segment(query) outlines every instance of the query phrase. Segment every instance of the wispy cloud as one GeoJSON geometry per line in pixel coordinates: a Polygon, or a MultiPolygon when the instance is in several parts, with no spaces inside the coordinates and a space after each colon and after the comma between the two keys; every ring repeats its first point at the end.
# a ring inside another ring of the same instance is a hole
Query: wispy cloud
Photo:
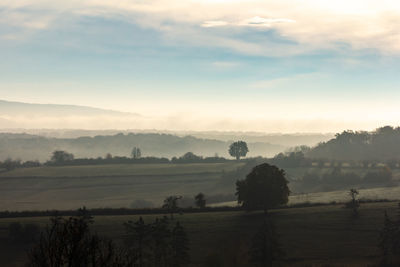
{"type": "Polygon", "coordinates": [[[302,1],[298,0],[283,0],[279,1],[267,0],[255,0],[217,1],[195,0],[188,1],[172,0],[123,0],[118,2],[102,0],[61,1],[51,0],[24,0],[22,1],[8,1],[0,4],[1,15],[0,26],[22,27],[33,30],[43,30],[51,26],[65,24],[63,17],[68,16],[101,16],[112,17],[125,20],[147,28],[151,28],[169,34],[174,30],[174,35],[179,41],[191,39],[196,35],[208,37],[213,34],[220,35],[213,39],[218,41],[213,45],[227,47],[237,51],[236,44],[231,40],[235,38],[237,42],[248,43],[262,47],[258,54],[274,55],[275,51],[271,47],[271,43],[262,41],[256,43],[229,35],[231,30],[227,28],[224,35],[210,32],[206,33],[198,28],[223,28],[227,26],[264,28],[274,30],[281,36],[297,43],[300,49],[289,46],[285,47],[288,54],[295,54],[319,49],[342,49],[341,44],[346,44],[353,49],[375,49],[384,53],[400,53],[400,32],[398,28],[400,21],[400,3],[395,1],[359,0],[350,1],[338,0],[333,2],[313,0],[302,1]],[[186,28],[191,28],[192,36],[184,36],[187,32],[186,28]]]}
{"type": "Polygon", "coordinates": [[[258,27],[271,27],[275,24],[280,23],[293,23],[296,21],[294,20],[282,18],[265,18],[257,16],[251,18],[236,22],[220,21],[222,20],[214,21],[206,21],[201,24],[202,27],[207,27],[205,28],[212,27],[233,26],[237,26],[258,27]]]}
{"type": "Polygon", "coordinates": [[[213,27],[218,27],[225,26],[229,25],[229,23],[225,21],[206,21],[202,23],[201,26],[206,28],[213,27]]]}

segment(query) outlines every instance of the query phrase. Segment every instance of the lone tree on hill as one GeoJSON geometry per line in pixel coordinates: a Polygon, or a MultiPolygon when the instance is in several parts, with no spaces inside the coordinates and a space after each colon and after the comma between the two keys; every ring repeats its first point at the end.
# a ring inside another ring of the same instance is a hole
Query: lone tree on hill
{"type": "Polygon", "coordinates": [[[284,204],[288,203],[288,197],[290,192],[284,170],[280,169],[275,166],[264,163],[253,168],[253,169],[244,180],[238,180],[236,183],[237,190],[236,194],[238,198],[238,203],[242,205],[247,211],[252,210],[263,209],[266,213],[268,209],[284,204]]]}
{"type": "Polygon", "coordinates": [[[206,204],[206,202],[205,195],[202,193],[200,193],[195,196],[195,203],[197,207],[201,209],[205,208],[206,204]]]}
{"type": "Polygon", "coordinates": [[[229,154],[233,157],[235,157],[238,161],[240,158],[241,157],[245,157],[249,150],[247,146],[247,143],[243,141],[239,141],[232,143],[229,148],[229,154]]]}
{"type": "Polygon", "coordinates": [[[140,148],[136,147],[135,147],[132,149],[131,156],[133,159],[137,159],[141,158],[141,152],[140,148]]]}

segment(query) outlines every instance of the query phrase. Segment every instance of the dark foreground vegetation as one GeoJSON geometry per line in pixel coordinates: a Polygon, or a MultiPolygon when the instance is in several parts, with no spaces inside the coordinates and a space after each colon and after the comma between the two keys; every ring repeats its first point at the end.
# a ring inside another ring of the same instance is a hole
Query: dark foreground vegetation
{"type": "MultiPolygon", "coordinates": [[[[178,221],[186,233],[189,259],[188,266],[256,266],[255,261],[261,262],[264,255],[272,255],[274,266],[380,266],[388,252],[387,264],[393,264],[398,256],[392,248],[391,241],[384,238],[387,229],[399,229],[391,226],[396,225],[398,209],[396,202],[382,202],[380,203],[364,203],[359,206],[358,217],[354,217],[351,209],[346,209],[344,204],[286,209],[271,210],[268,215],[271,219],[267,222],[263,211],[250,212],[238,211],[191,213],[184,213],[175,217],[169,224],[172,230],[178,221]],[[263,246],[263,240],[270,240],[274,245],[274,249],[261,253],[263,246]],[[385,210],[390,221],[390,225],[385,221],[385,210]],[[385,249],[391,250],[385,253],[385,249]]],[[[38,243],[39,237],[37,230],[46,230],[46,225],[53,226],[49,217],[28,217],[16,219],[0,219],[1,260],[4,265],[23,266],[29,259],[26,251],[32,251],[38,243]],[[17,221],[23,230],[28,225],[35,225],[33,232],[36,239],[33,243],[12,238],[10,226],[17,221]]],[[[110,241],[119,249],[127,245],[126,241],[133,237],[127,229],[126,224],[129,220],[134,224],[143,219],[143,224],[149,226],[156,222],[157,218],[162,219],[163,215],[150,215],[93,216],[93,223],[89,223],[91,236],[97,236],[103,240],[110,241]]],[[[64,222],[68,221],[70,217],[63,217],[64,222]]]]}

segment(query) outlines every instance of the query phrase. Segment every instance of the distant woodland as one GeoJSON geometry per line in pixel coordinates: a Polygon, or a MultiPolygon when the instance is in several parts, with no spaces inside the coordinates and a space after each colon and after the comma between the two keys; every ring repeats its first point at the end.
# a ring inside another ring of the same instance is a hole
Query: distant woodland
{"type": "MultiPolygon", "coordinates": [[[[92,137],[64,138],[43,137],[39,135],[2,133],[0,136],[0,160],[4,160],[8,158],[19,159],[23,161],[32,160],[38,160],[42,162],[49,160],[53,151],[58,150],[63,150],[73,154],[77,158],[91,158],[104,157],[108,154],[115,156],[130,156],[133,147],[140,147],[142,153],[142,157],[165,157],[169,158],[181,156],[188,152],[192,152],[197,155],[213,157],[217,156],[230,157],[227,149],[231,142],[208,139],[202,139],[190,136],[180,137],[172,134],[144,133],[135,133],[96,136],[92,137]]],[[[259,142],[248,143],[249,151],[249,156],[272,156],[284,150],[285,146],[259,142]]]]}
{"type": "Polygon", "coordinates": [[[400,127],[395,128],[390,126],[384,126],[386,127],[379,128],[372,132],[362,131],[346,131],[336,134],[334,138],[326,142],[321,143],[306,153],[306,156],[312,158],[321,158],[346,161],[347,160],[352,160],[356,161],[365,160],[377,160],[381,161],[396,160],[400,160],[400,127]]]}

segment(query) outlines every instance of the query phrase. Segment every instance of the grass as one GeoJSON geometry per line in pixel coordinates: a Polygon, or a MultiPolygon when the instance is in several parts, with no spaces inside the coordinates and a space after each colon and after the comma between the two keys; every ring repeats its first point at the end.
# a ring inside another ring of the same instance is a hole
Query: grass
{"type": "MultiPolygon", "coordinates": [[[[351,218],[351,211],[343,208],[343,205],[336,205],[312,207],[285,209],[271,211],[285,256],[281,261],[282,266],[366,266],[379,262],[380,252],[377,246],[379,237],[379,230],[383,224],[383,211],[387,210],[392,218],[396,215],[397,203],[367,203],[361,205],[359,218],[351,218]]],[[[194,266],[206,266],[204,261],[210,260],[223,262],[223,266],[246,266],[248,258],[248,250],[251,238],[261,224],[264,216],[262,212],[214,212],[210,213],[184,214],[175,216],[187,230],[189,236],[192,262],[194,266]]],[[[37,223],[43,226],[47,223],[48,217],[34,218],[0,219],[0,239],[3,244],[0,255],[2,262],[14,262],[22,264],[24,260],[24,250],[15,251],[16,248],[6,243],[6,228],[9,223],[17,220],[25,223],[32,222],[37,223]]],[[[136,220],[140,216],[97,216],[94,225],[96,232],[121,241],[125,235],[123,223],[129,220],[136,220]]],[[[144,220],[149,222],[155,220],[156,215],[144,215],[144,220]]]]}
{"type": "MultiPolygon", "coordinates": [[[[317,167],[313,166],[315,167],[308,167],[288,168],[284,168],[288,178],[293,179],[295,180],[300,179],[307,173],[311,173],[316,174],[320,176],[331,173],[332,171],[332,167],[322,167],[324,168],[317,167]]],[[[379,171],[382,167],[383,166],[378,166],[374,168],[349,167],[343,167],[341,168],[342,172],[347,173],[354,173],[362,177],[368,172],[375,172],[379,171]]],[[[400,180],[400,168],[395,168],[397,169],[392,169],[392,172],[394,180],[400,180]]]]}
{"type": "Polygon", "coordinates": [[[0,173],[0,177],[31,177],[54,178],[67,177],[71,178],[94,177],[123,176],[157,175],[176,175],[195,174],[212,173],[219,172],[223,170],[227,171],[231,171],[244,164],[243,163],[231,162],[226,163],[206,163],[184,164],[118,164],[96,165],[70,166],[44,166],[32,168],[23,168],[12,170],[14,171],[0,173]]]}
{"type": "Polygon", "coordinates": [[[165,197],[171,195],[179,195],[183,193],[191,197],[200,192],[207,192],[207,194],[217,194],[225,191],[215,186],[223,171],[229,171],[238,168],[243,163],[230,162],[228,163],[189,164],[129,164],[55,167],[45,167],[18,169],[0,174],[0,210],[36,210],[57,209],[61,210],[70,209],[76,209],[84,205],[91,208],[113,207],[111,208],[129,207],[134,200],[141,199],[150,201],[159,206],[165,197]]]}

